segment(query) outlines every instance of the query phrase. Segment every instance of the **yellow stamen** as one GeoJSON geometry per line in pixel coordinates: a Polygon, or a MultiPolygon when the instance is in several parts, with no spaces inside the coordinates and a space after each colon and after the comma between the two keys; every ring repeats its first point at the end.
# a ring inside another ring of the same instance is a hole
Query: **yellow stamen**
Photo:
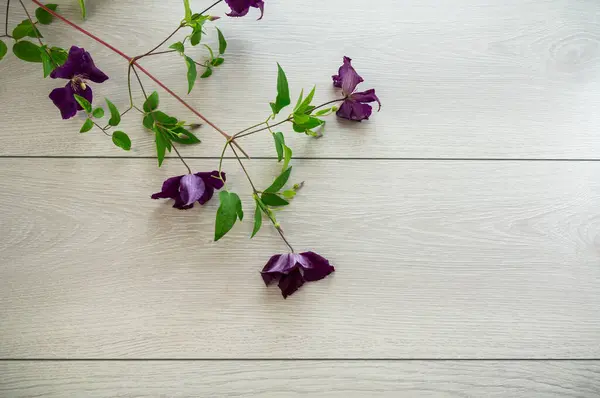
{"type": "Polygon", "coordinates": [[[85,83],[83,81],[82,83],[81,81],[80,86],[82,90],[86,90],[87,87],[85,83]]]}

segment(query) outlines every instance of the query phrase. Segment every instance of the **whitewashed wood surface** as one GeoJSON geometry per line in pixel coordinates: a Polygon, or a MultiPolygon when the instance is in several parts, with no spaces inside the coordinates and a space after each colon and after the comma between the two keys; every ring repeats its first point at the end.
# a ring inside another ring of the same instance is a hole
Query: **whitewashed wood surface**
{"type": "MultiPolygon", "coordinates": [[[[600,3],[595,0],[451,0],[295,1],[267,0],[265,20],[223,18],[218,23],[229,40],[227,62],[208,80],[199,81],[186,100],[231,134],[265,118],[275,94],[276,61],[285,67],[294,92],[318,84],[317,100],[327,101],[336,95],[330,84],[344,54],[352,57],[366,88],[375,88],[384,105],[381,112],[361,125],[330,120],[325,137],[316,141],[284,129],[295,154],[293,180],[307,183],[292,205],[279,216],[290,239],[300,250],[313,249],[330,259],[338,270],[330,279],[308,285],[285,301],[276,287],[265,288],[257,272],[271,255],[285,249],[268,227],[250,242],[251,217],[219,243],[212,243],[216,202],[181,213],[165,202],[149,200],[165,178],[185,171],[175,158],[157,170],[152,140],[133,113],[122,125],[134,140],[132,152],[122,152],[100,133],[78,134],[81,119],[62,121],[46,94],[63,82],[42,79],[39,65],[22,64],[9,54],[0,66],[0,397],[100,397],[243,396],[272,397],[598,397],[600,387],[600,259],[600,3]],[[38,361],[34,359],[104,359],[99,362],[38,361]],[[187,361],[144,361],[179,358],[187,361]]],[[[90,18],[82,25],[133,56],[160,42],[182,18],[181,0],[128,1],[88,1],[90,18]]],[[[97,100],[108,96],[122,108],[127,102],[125,61],[57,22],[42,30],[51,44],[85,46],[112,79],[94,87],[97,100]]],[[[278,171],[271,137],[259,134],[241,143],[254,158],[247,166],[260,185],[267,186],[278,171]]],[[[182,150],[195,170],[214,170],[223,144],[222,137],[205,125],[199,132],[203,144],[182,150]]],[[[186,92],[185,67],[177,56],[144,59],[141,63],[180,95],[186,92]]],[[[252,215],[248,186],[235,161],[224,162],[231,188],[243,195],[247,215],[252,215]]],[[[191,121],[197,121],[159,89],[163,108],[191,121]]],[[[61,12],[79,22],[76,1],[58,0],[61,12]]],[[[19,22],[24,16],[15,4],[10,20],[19,22]]],[[[198,11],[209,1],[191,0],[198,11]]]]}

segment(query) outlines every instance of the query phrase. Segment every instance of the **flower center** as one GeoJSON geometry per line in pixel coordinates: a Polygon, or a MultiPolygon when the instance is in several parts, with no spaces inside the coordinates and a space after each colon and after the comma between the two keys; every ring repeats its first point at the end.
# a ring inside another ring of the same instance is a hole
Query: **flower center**
{"type": "Polygon", "coordinates": [[[86,82],[85,84],[84,76],[80,75],[75,75],[71,80],[71,84],[72,88],[76,91],[85,91],[87,87],[86,82]]]}

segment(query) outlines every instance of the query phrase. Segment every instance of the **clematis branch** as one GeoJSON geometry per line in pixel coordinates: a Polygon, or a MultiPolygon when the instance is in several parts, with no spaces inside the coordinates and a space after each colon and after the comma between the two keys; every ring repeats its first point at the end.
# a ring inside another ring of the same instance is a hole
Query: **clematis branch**
{"type": "Polygon", "coordinates": [[[7,37],[12,38],[12,37],[8,32],[9,13],[10,9],[10,0],[7,0],[6,10],[5,23],[5,33],[4,37],[7,37]]]}
{"type": "MultiPolygon", "coordinates": [[[[24,10],[26,14],[28,19],[33,27],[33,31],[40,45],[48,55],[51,61],[55,67],[59,67],[54,59],[49,52],[48,49],[43,47],[44,45],[39,35],[38,31],[32,18],[22,0],[19,0],[20,3],[24,10]]],[[[8,8],[7,10],[7,20],[8,18],[8,8]]],[[[7,23],[7,30],[8,28],[8,21],[7,23]]]]}
{"type": "MultiPolygon", "coordinates": [[[[31,1],[49,13],[97,42],[110,49],[124,58],[133,66],[135,66],[143,73],[157,84],[164,90],[207,124],[213,128],[227,139],[230,140],[232,137],[221,129],[190,105],[144,68],[136,62],[134,58],[128,56],[120,50],[72,22],[63,16],[50,9],[38,0],[33,0],[31,1]]],[[[250,158],[248,154],[235,142],[232,143],[242,152],[246,158],[250,158]]]]}

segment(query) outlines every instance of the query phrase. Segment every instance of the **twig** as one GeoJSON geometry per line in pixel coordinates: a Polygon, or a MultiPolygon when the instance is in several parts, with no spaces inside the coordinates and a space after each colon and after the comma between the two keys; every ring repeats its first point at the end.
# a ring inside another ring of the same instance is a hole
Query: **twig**
{"type": "Polygon", "coordinates": [[[5,33],[4,37],[11,37],[8,32],[9,13],[10,9],[10,1],[12,0],[7,0],[6,10],[5,23],[5,33]]]}

